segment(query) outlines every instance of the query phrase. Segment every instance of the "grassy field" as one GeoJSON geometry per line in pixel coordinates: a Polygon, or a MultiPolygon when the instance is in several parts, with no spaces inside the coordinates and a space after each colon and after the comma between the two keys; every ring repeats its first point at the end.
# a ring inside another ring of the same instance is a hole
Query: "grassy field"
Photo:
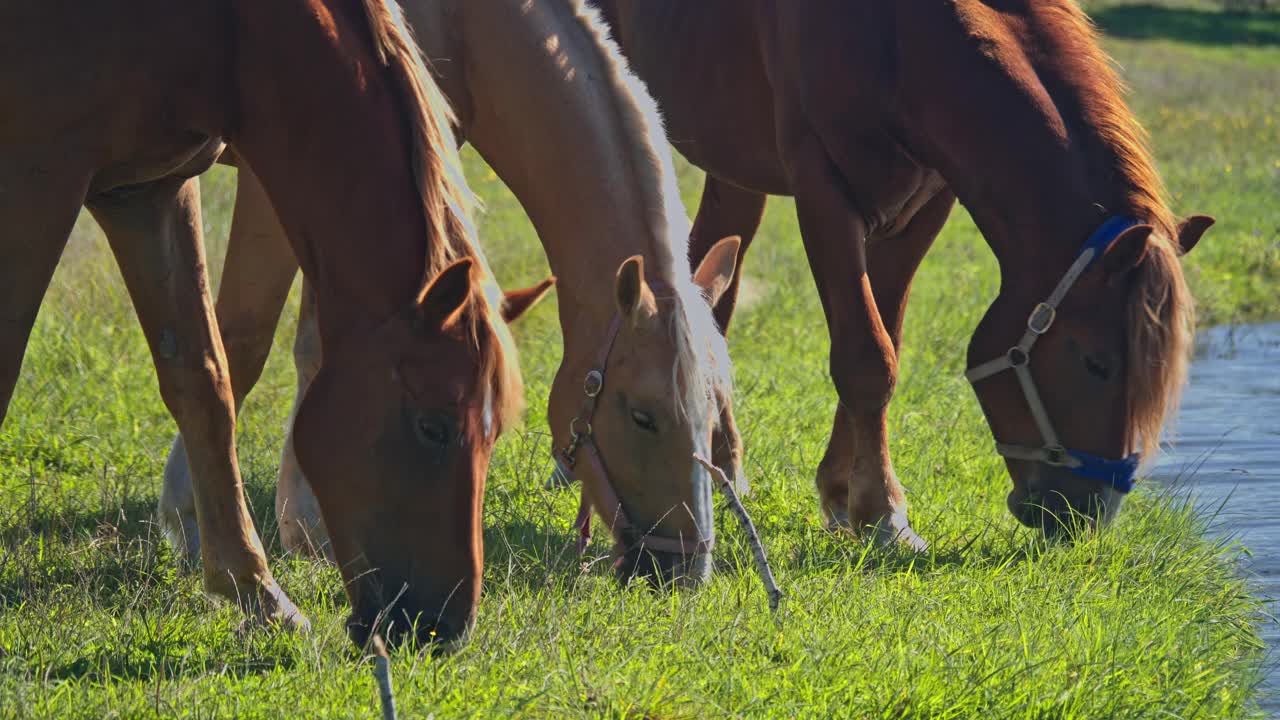
{"type": "MultiPolygon", "coordinates": [[[[1012,520],[1003,506],[1008,481],[962,371],[964,344],[995,289],[994,263],[966,214],[958,210],[921,272],[906,330],[903,375],[892,415],[893,449],[917,528],[934,546],[923,557],[872,548],[821,530],[812,483],[836,399],[826,374],[826,336],[789,201],[774,199],[748,265],[751,301],[738,315],[731,340],[748,466],[757,493],[748,500],[789,600],[772,620],[735,523],[721,510],[715,580],[697,592],[671,595],[618,587],[603,566],[581,573],[568,552],[573,496],[541,489],[549,451],[542,406],[560,351],[553,301],[517,326],[530,407],[526,424],[503,439],[494,461],[486,504],[487,568],[478,628],[469,646],[445,659],[401,654],[392,661],[402,717],[661,717],[767,716],[903,718],[1235,717],[1251,715],[1262,652],[1255,628],[1266,613],[1230,565],[1239,548],[1205,538],[1204,523],[1175,496],[1141,488],[1113,529],[1071,546],[1046,546],[1012,520]]],[[[0,437],[0,717],[375,717],[378,706],[367,663],[350,648],[340,628],[346,605],[335,569],[273,554],[277,577],[315,622],[306,638],[259,631],[236,637],[237,611],[202,595],[197,578],[179,573],[151,521],[172,424],[160,401],[144,342],[99,231],[83,217],[39,319],[19,388],[0,437]]],[[[1213,14],[1195,2],[1174,9],[1095,3],[1152,137],[1177,211],[1214,213],[1221,221],[1187,264],[1206,322],[1242,321],[1280,315],[1280,18],[1213,14]]],[[[269,369],[241,416],[240,457],[260,530],[273,542],[272,482],[292,390],[291,319],[283,324],[269,369]]],[[[546,272],[539,245],[514,199],[472,154],[468,176],[488,207],[481,228],[490,259],[507,286],[531,283],[546,272]]],[[[227,233],[235,174],[219,168],[204,183],[206,227],[215,258],[227,233]]],[[[686,199],[692,209],[700,175],[681,166],[686,199]]]]}

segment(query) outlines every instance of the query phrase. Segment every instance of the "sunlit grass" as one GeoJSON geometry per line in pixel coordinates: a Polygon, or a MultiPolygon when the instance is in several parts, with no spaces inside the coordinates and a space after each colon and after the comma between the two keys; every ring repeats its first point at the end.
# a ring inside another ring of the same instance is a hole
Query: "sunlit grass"
{"type": "MultiPolygon", "coordinates": [[[[1011,521],[1002,504],[1008,483],[972,394],[961,377],[964,343],[996,287],[993,261],[965,213],[958,210],[920,273],[907,323],[902,379],[891,417],[896,468],[907,486],[916,528],[934,544],[927,556],[875,549],[821,530],[811,481],[829,429],[835,397],[826,374],[826,336],[789,201],[774,200],[746,268],[757,299],[736,318],[731,342],[753,495],[748,501],[788,598],[778,618],[771,619],[736,524],[720,516],[715,579],[700,591],[674,595],[618,587],[602,562],[583,572],[570,552],[573,497],[541,488],[549,453],[543,405],[560,353],[553,299],[516,327],[531,406],[525,425],[503,439],[493,464],[486,504],[487,568],[478,628],[467,647],[444,659],[399,654],[392,662],[403,717],[674,717],[1230,717],[1248,714],[1261,654],[1255,626],[1262,611],[1230,563],[1238,548],[1205,538],[1203,522],[1177,497],[1142,488],[1114,528],[1073,545],[1046,545],[1011,521]]],[[[278,556],[270,490],[293,386],[287,351],[293,320],[287,311],[273,358],[241,417],[240,458],[258,522],[282,583],[315,622],[310,637],[236,632],[237,612],[202,595],[196,578],[181,574],[150,521],[173,424],[163,408],[140,332],[99,232],[83,218],[38,321],[21,383],[0,437],[0,716],[375,717],[373,680],[340,629],[346,606],[336,570],[278,556]]],[[[1280,288],[1280,58],[1274,48],[1221,50],[1152,40],[1110,44],[1134,89],[1133,105],[1149,127],[1177,211],[1214,213],[1221,221],[1187,263],[1204,318],[1219,322],[1275,316],[1280,288]]],[[[504,285],[525,286],[547,273],[539,244],[516,202],[470,153],[469,176],[488,208],[481,225],[486,250],[504,285]]],[[[219,169],[204,182],[206,229],[215,259],[228,228],[235,172],[219,169]]],[[[687,203],[694,207],[699,174],[681,165],[687,203]]]]}

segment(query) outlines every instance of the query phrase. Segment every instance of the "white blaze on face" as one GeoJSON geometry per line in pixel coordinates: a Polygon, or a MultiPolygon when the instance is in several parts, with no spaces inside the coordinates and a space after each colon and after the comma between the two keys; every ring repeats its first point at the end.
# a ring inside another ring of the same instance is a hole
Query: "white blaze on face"
{"type": "Polygon", "coordinates": [[[493,393],[491,388],[486,387],[484,395],[483,422],[485,437],[488,438],[492,436],[492,431],[494,415],[493,408],[493,393]]]}
{"type": "MultiPolygon", "coordinates": [[[[710,472],[699,463],[691,459],[692,472],[691,481],[693,504],[691,509],[701,540],[713,540],[715,533],[713,511],[713,482],[710,472]]],[[[710,430],[710,421],[704,418],[703,422],[693,422],[694,444],[694,453],[708,459],[712,458],[709,446],[710,430]]]]}

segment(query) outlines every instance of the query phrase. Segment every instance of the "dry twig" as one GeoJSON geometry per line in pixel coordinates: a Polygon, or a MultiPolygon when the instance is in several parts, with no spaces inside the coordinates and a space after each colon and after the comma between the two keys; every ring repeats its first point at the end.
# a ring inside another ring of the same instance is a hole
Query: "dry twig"
{"type": "Polygon", "coordinates": [[[732,511],[736,515],[746,534],[753,554],[757,570],[765,587],[771,612],[776,612],[782,598],[782,592],[776,583],[764,549],[755,527],[732,484],[721,469],[696,453],[693,458],[716,477],[732,511]]]}
{"type": "Polygon", "coordinates": [[[375,655],[374,664],[374,675],[378,683],[383,720],[396,720],[397,715],[395,705],[394,693],[391,680],[389,657],[382,639],[379,635],[374,635],[372,642],[375,655]]]}

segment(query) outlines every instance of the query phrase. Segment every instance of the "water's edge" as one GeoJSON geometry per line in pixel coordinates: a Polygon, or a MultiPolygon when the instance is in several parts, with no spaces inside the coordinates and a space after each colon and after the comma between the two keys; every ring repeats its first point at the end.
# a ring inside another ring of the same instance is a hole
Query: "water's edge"
{"type": "MultiPolygon", "coordinates": [[[[1176,422],[1169,433],[1171,444],[1154,469],[1152,479],[1179,492],[1191,492],[1199,508],[1213,516],[1211,529],[1215,533],[1238,541],[1250,551],[1241,561],[1241,568],[1258,594],[1270,603],[1280,596],[1280,484],[1280,382],[1280,322],[1254,325],[1214,327],[1200,331],[1189,384],[1176,422]]],[[[1280,625],[1268,621],[1259,630],[1268,647],[1268,675],[1259,704],[1270,716],[1280,715],[1280,625]]]]}

